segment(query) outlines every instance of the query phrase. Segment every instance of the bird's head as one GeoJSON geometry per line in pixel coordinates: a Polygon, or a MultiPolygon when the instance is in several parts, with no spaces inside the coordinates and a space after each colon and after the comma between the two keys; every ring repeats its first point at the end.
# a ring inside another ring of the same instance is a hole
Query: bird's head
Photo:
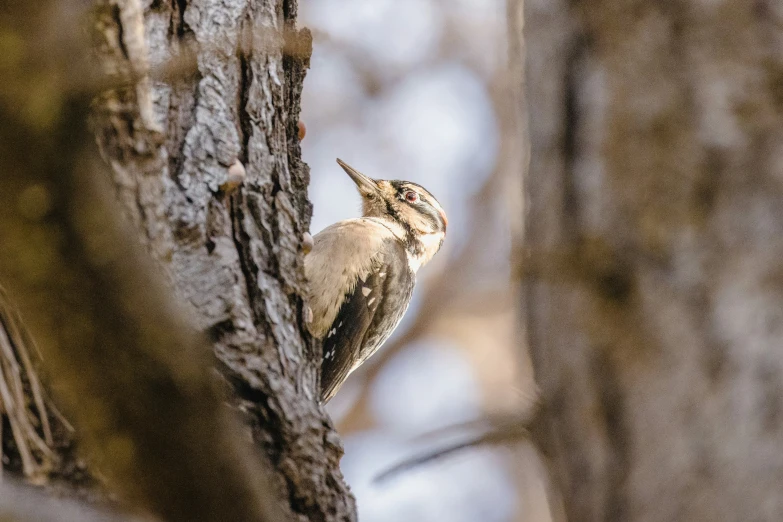
{"type": "Polygon", "coordinates": [[[430,260],[439,249],[445,237],[448,222],[445,212],[432,194],[420,185],[409,181],[391,180],[376,180],[365,175],[338,159],[336,160],[356,184],[363,201],[363,216],[386,219],[401,230],[400,239],[404,241],[409,254],[417,268],[430,260]]]}

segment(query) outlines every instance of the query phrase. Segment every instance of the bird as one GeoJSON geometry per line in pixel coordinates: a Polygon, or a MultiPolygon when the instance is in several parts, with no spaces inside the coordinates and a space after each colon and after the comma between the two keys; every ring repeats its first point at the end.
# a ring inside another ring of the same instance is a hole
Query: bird
{"type": "Polygon", "coordinates": [[[394,331],[408,308],[415,284],[417,271],[429,262],[440,249],[445,238],[448,221],[445,211],[433,195],[422,186],[410,181],[374,179],[360,172],[338,158],[337,162],[354,182],[362,200],[362,217],[347,219],[330,225],[314,236],[311,250],[305,257],[305,275],[309,283],[306,324],[311,335],[322,342],[322,356],[320,401],[323,405],[332,399],[349,375],[375,353],[394,331]]]}

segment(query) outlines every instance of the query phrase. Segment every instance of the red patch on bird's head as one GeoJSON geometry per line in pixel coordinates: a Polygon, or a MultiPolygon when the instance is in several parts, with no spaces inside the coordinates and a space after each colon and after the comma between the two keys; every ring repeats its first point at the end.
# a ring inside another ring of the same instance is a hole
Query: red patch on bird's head
{"type": "Polygon", "coordinates": [[[446,212],[441,209],[438,209],[440,215],[443,221],[444,227],[444,233],[446,230],[448,225],[448,221],[447,217],[445,213],[446,212]]]}

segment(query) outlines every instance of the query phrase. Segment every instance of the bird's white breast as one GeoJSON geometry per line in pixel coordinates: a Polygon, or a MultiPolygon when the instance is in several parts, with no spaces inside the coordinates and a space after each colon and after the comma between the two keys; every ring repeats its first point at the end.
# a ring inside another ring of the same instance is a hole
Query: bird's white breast
{"type": "Polygon", "coordinates": [[[346,293],[352,292],[358,281],[365,279],[379,259],[384,241],[397,238],[403,233],[399,226],[381,218],[358,218],[337,222],[315,235],[313,249],[305,258],[305,272],[310,284],[308,303],[313,313],[313,320],[308,326],[310,333],[317,338],[323,338],[331,326],[341,307],[346,293]]]}

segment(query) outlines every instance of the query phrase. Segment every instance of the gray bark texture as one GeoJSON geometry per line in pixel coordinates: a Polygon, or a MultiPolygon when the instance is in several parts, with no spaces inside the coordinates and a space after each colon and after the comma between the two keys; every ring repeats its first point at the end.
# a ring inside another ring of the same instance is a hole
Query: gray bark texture
{"type": "Polygon", "coordinates": [[[142,78],[134,92],[110,93],[95,112],[100,148],[112,167],[117,193],[133,223],[142,231],[153,256],[165,267],[177,295],[192,308],[199,328],[209,333],[220,365],[236,392],[238,408],[246,414],[256,440],[263,448],[276,471],[278,495],[290,499],[291,515],[304,520],[341,520],[353,518],[354,505],[338,467],[343,450],[326,413],[317,405],[318,348],[305,332],[302,297],[305,293],[302,240],[309,227],[311,208],[306,192],[310,173],[301,159],[297,127],[300,97],[310,50],[309,32],[296,30],[296,0],[259,0],[148,2],[142,6],[130,1],[104,5],[101,51],[108,69],[127,67],[142,78]],[[191,76],[166,83],[151,81],[144,69],[187,60],[186,43],[195,48],[197,67],[191,76]],[[241,187],[227,194],[230,170],[240,164],[241,187]]]}
{"type": "Polygon", "coordinates": [[[528,334],[543,407],[534,435],[549,461],[568,520],[575,521],[783,521],[783,152],[783,13],[777,1],[526,0],[525,13],[531,164],[526,183],[527,210],[525,274],[527,280],[525,304],[528,334]]]}
{"type": "Polygon", "coordinates": [[[118,0],[99,2],[92,14],[92,45],[104,71],[97,79],[78,59],[85,51],[63,35],[75,28],[74,5],[45,2],[29,6],[14,1],[1,23],[27,47],[31,71],[1,88],[3,169],[19,176],[0,176],[0,235],[4,243],[0,274],[41,342],[46,370],[75,421],[79,441],[85,438],[90,460],[129,501],[173,520],[193,520],[186,515],[201,512],[199,519],[228,520],[355,520],[355,504],[338,467],[343,448],[325,411],[317,404],[319,348],[305,332],[302,296],[305,292],[302,240],[309,227],[311,208],[306,192],[310,174],[301,160],[297,129],[300,96],[311,45],[308,31],[296,30],[296,0],[150,1],[118,0]],[[261,452],[245,456],[222,418],[214,392],[202,375],[208,350],[194,329],[206,335],[234,406],[261,452]],[[131,84],[104,92],[91,102],[92,126],[106,167],[89,163],[83,125],[87,96],[94,85],[131,84]],[[124,213],[165,278],[164,291],[133,250],[136,233],[110,223],[124,213]],[[115,202],[106,204],[86,174],[92,168],[110,172],[115,202]],[[47,118],[39,118],[30,86],[43,82],[40,94],[53,97],[47,118]],[[171,436],[160,436],[157,415],[169,415],[171,436]],[[164,301],[173,298],[185,311],[183,323],[164,301]],[[265,463],[267,481],[258,481],[258,466],[247,459],[265,463]],[[269,506],[269,498],[282,499],[281,514],[269,506]],[[167,442],[182,448],[167,453],[167,442]],[[151,411],[141,406],[160,401],[151,411]],[[147,468],[136,461],[149,457],[147,468]]]}

